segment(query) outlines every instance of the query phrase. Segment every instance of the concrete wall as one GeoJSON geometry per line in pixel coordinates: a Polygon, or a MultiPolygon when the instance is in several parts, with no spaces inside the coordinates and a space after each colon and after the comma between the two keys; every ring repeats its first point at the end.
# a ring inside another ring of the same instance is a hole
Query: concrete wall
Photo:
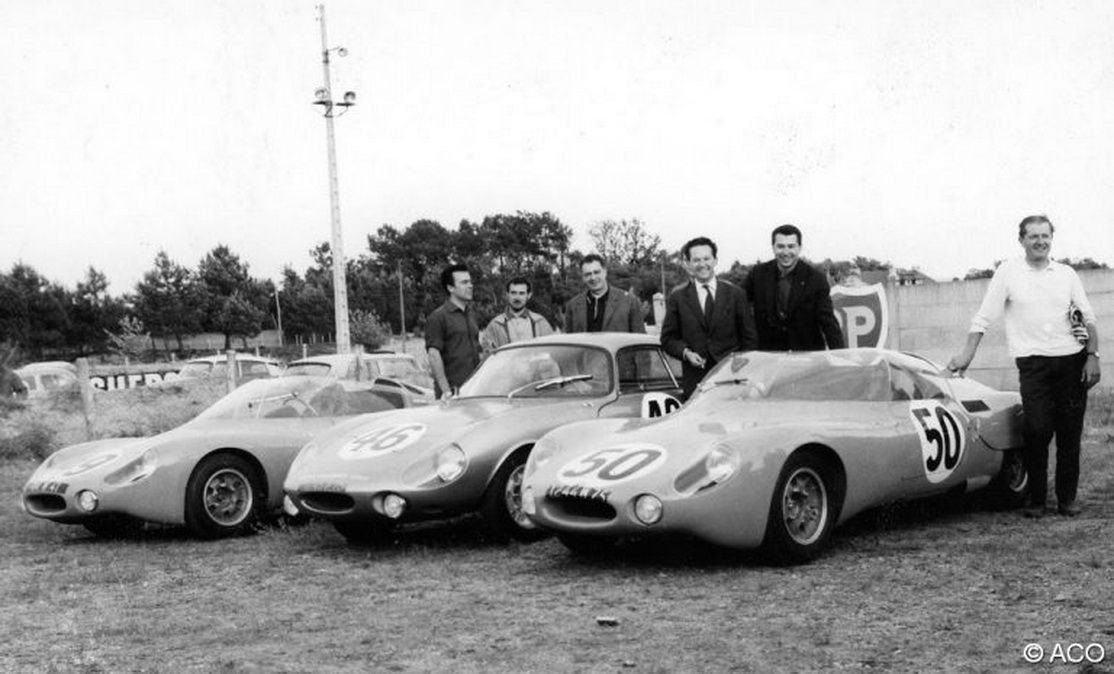
{"type": "MultiPolygon", "coordinates": [[[[972,318],[983,298],[989,279],[908,286],[886,285],[890,320],[889,333],[886,346],[923,355],[943,364],[962,347],[972,318]]],[[[1114,387],[1114,270],[1085,270],[1078,272],[1089,299],[1095,310],[1100,334],[1100,349],[1103,353],[1101,387],[1114,387]]],[[[1012,390],[1018,388],[1016,367],[1006,348],[1004,326],[1000,321],[985,334],[968,376],[992,386],[1012,390]]]]}

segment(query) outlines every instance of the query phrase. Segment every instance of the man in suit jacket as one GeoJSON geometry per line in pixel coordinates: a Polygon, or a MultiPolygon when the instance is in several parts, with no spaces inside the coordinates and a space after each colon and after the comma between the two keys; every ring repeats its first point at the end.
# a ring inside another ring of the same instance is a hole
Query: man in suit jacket
{"type": "Polygon", "coordinates": [[[753,303],[754,315],[758,333],[758,349],[770,351],[801,351],[843,348],[845,344],[843,335],[833,310],[828,282],[825,274],[799,259],[802,241],[801,231],[793,225],[787,224],[773,229],[771,240],[775,259],[755,266],[746,279],[744,285],[749,301],[753,303]]]}
{"type": "Polygon", "coordinates": [[[641,303],[637,297],[607,284],[607,271],[602,257],[596,254],[586,255],[581,264],[582,279],[587,289],[574,297],[565,304],[563,332],[620,332],[645,333],[641,303]]]}
{"type": "Polygon", "coordinates": [[[732,352],[753,349],[757,346],[755,331],[744,291],[730,282],[715,278],[718,248],[713,241],[705,237],[698,237],[687,242],[681,250],[691,277],[689,282],[676,289],[669,295],[660,336],[662,345],[666,352],[682,361],[683,394],[687,398],[712,366],[732,352]]]}

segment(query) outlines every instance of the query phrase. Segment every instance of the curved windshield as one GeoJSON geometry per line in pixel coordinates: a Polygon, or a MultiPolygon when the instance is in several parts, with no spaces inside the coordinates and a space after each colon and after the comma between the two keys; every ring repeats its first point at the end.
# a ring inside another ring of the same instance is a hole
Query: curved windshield
{"type": "Polygon", "coordinates": [[[747,352],[734,354],[720,363],[704,378],[695,397],[713,396],[739,400],[752,399],[867,401],[891,400],[889,363],[877,352],[869,350],[839,351],[824,352],[784,353],[747,352]]]}
{"type": "Polygon", "coordinates": [[[474,374],[461,388],[459,397],[490,397],[495,396],[520,398],[594,396],[605,395],[612,390],[613,375],[610,354],[602,349],[585,346],[561,345],[539,345],[513,348],[497,351],[484,361],[474,374]]]}
{"type": "Polygon", "coordinates": [[[283,377],[302,376],[328,376],[331,372],[331,367],[328,363],[308,362],[292,363],[283,373],[283,377]]]}
{"type": "Polygon", "coordinates": [[[238,419],[349,416],[409,406],[411,399],[408,394],[397,388],[334,379],[307,376],[260,379],[249,382],[218,401],[199,415],[197,419],[238,419]]]}
{"type": "Polygon", "coordinates": [[[196,378],[209,376],[212,368],[212,363],[205,361],[198,361],[196,362],[188,362],[182,367],[178,373],[179,377],[192,377],[196,378]]]}

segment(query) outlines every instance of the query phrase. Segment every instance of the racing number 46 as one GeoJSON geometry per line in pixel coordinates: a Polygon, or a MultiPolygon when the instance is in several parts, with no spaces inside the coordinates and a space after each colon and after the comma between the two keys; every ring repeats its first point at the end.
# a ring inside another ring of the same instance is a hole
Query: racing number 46
{"type": "Polygon", "coordinates": [[[936,471],[940,466],[942,462],[945,469],[949,471],[955,467],[960,457],[962,437],[959,425],[955,418],[949,411],[942,407],[934,407],[934,413],[929,409],[921,408],[913,409],[912,413],[920,424],[926,439],[935,446],[935,453],[925,458],[925,465],[928,471],[936,471]]]}

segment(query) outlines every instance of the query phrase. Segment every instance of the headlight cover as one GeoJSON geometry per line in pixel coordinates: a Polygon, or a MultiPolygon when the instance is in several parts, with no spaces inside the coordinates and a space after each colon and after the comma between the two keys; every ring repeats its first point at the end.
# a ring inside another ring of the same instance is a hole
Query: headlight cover
{"type": "Polygon", "coordinates": [[[678,475],[674,483],[674,488],[681,494],[691,495],[726,481],[737,472],[741,464],[741,460],[737,451],[716,445],[700,462],[693,465],[678,475]]]}
{"type": "Polygon", "coordinates": [[[105,476],[104,482],[109,485],[128,484],[137,482],[150,476],[157,469],[157,455],[153,449],[149,449],[139,456],[115,471],[105,476]]]}
{"type": "Polygon", "coordinates": [[[439,479],[446,483],[450,482],[458,478],[464,471],[467,466],[467,458],[464,452],[460,446],[454,443],[449,445],[438,452],[435,462],[436,473],[439,479]]]}

